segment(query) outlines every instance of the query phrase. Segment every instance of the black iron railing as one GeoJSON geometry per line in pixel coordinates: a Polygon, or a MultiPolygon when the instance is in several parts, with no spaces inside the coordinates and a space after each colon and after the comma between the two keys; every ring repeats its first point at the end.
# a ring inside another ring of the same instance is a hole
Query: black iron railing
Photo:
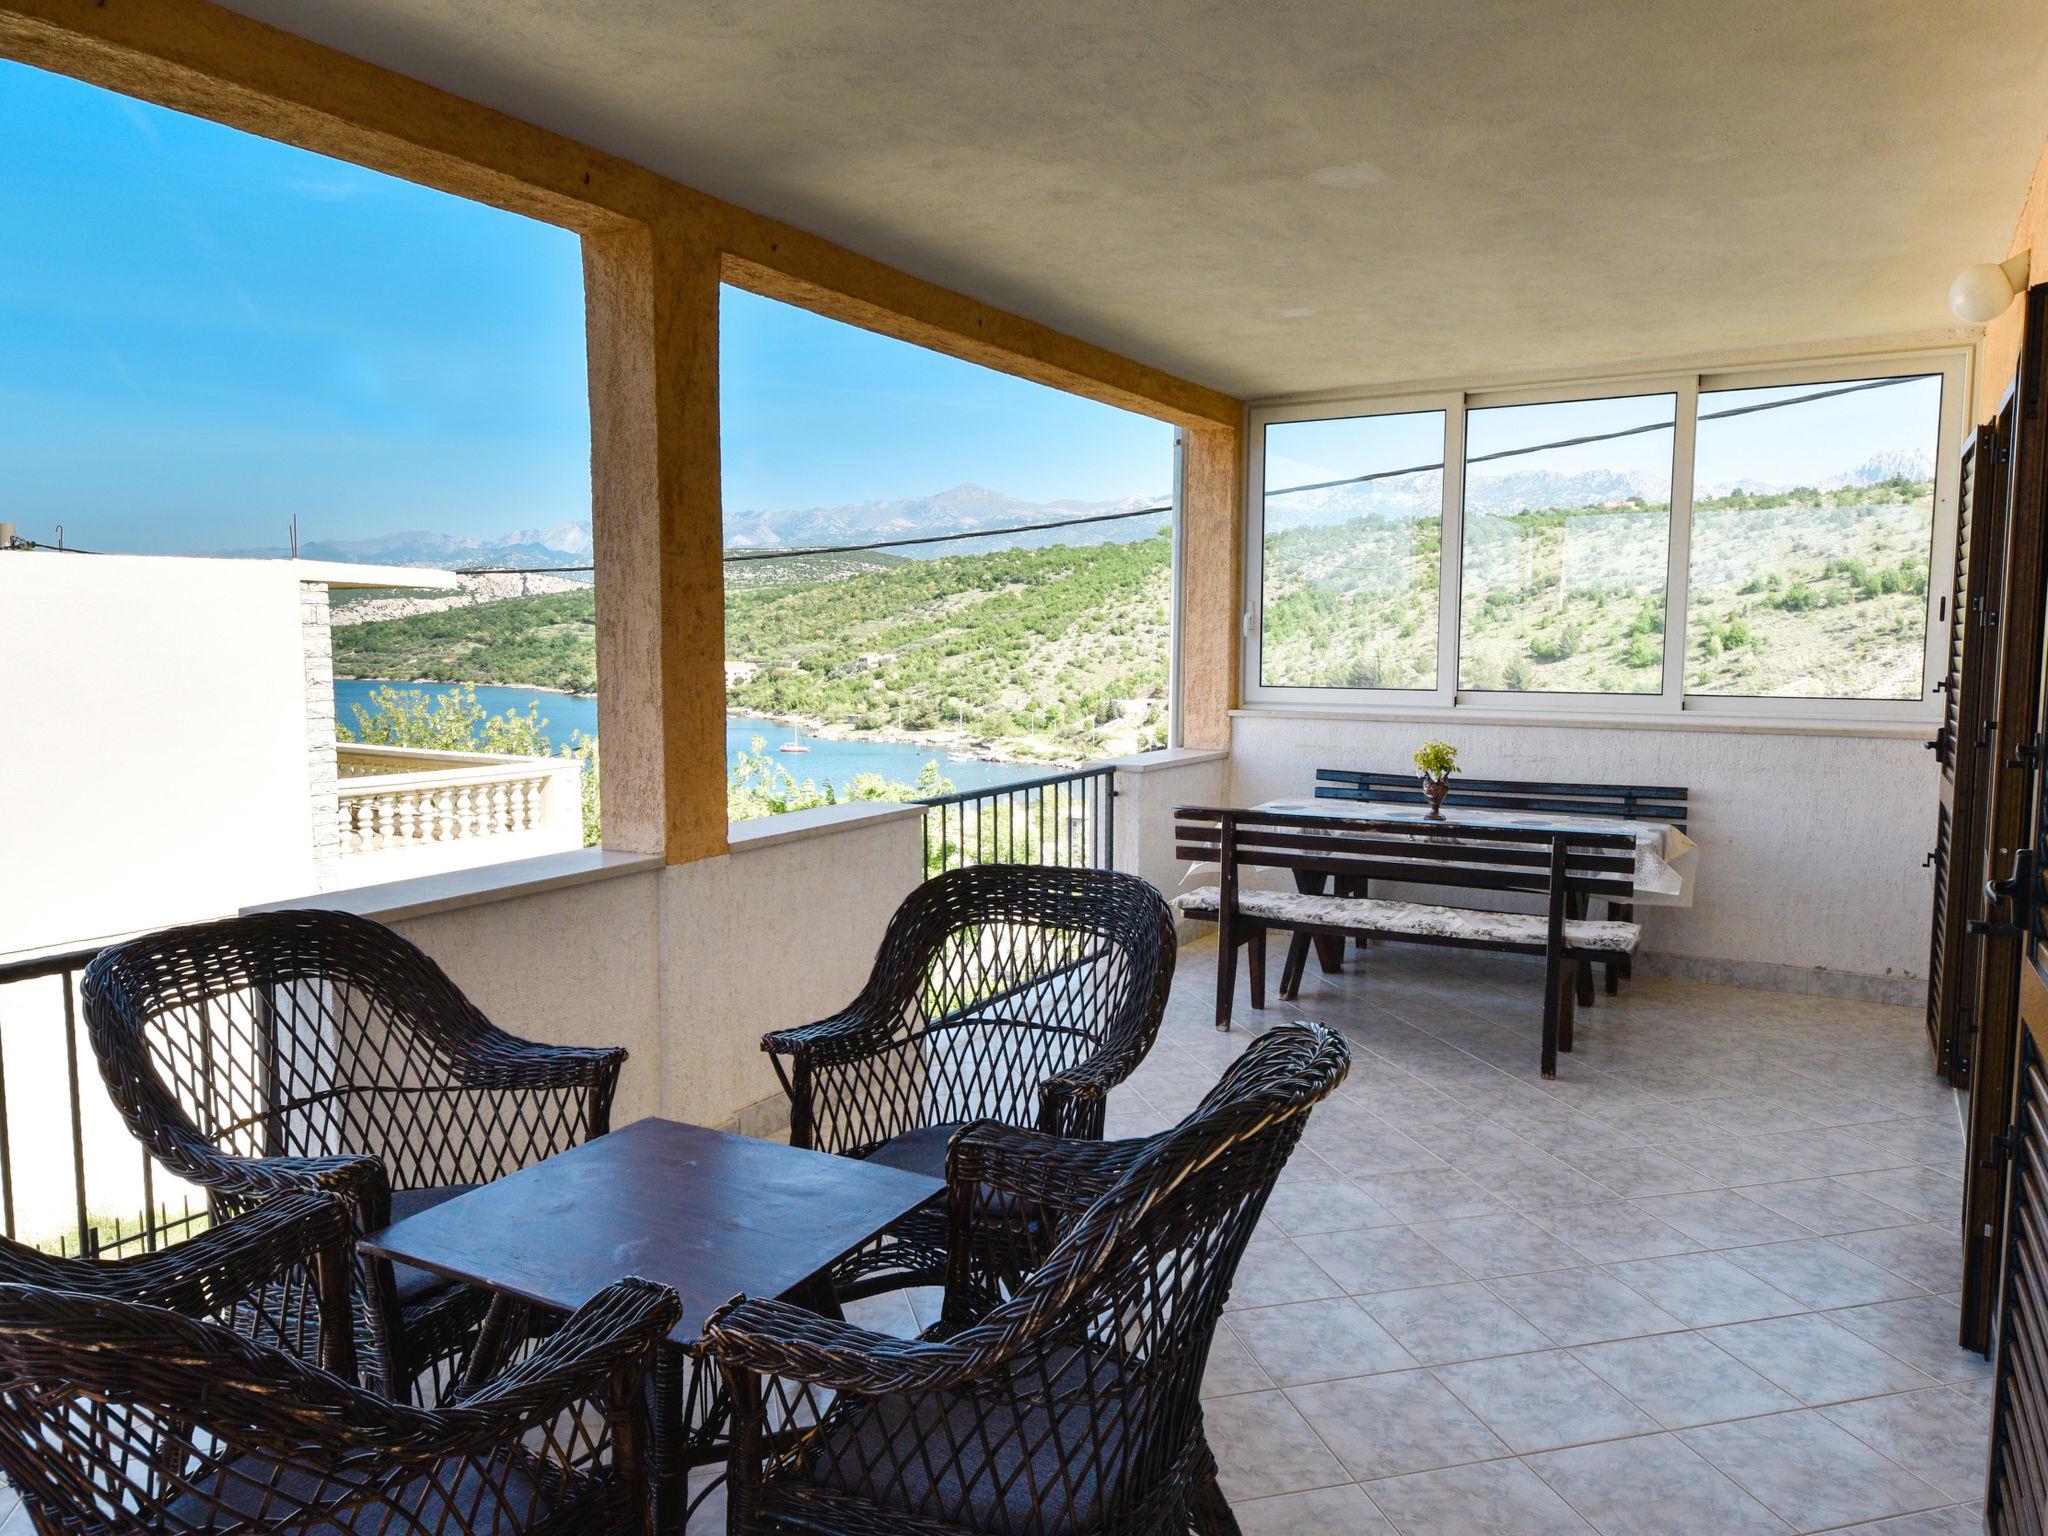
{"type": "Polygon", "coordinates": [[[1114,867],[1114,769],[1102,766],[927,799],[924,826],[924,853],[927,879],[951,869],[986,863],[1031,863],[1108,869],[1114,867]]]}
{"type": "Polygon", "coordinates": [[[0,965],[0,1231],[10,1238],[59,1253],[110,1256],[176,1241],[207,1225],[210,1212],[136,1144],[107,1099],[86,1038],[79,1006],[79,979],[98,951],[89,949],[0,965]]]}

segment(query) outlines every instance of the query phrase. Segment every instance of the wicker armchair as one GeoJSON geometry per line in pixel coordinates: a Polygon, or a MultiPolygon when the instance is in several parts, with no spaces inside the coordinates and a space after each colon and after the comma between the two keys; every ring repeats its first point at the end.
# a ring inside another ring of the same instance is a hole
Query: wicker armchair
{"type": "MultiPolygon", "coordinates": [[[[90,1039],[111,1097],[134,1134],[167,1169],[207,1190],[216,1215],[231,1215],[283,1192],[325,1188],[346,1197],[360,1231],[373,1230],[606,1131],[624,1050],[546,1046],[517,1039],[494,1027],[424,953],[381,924],[337,912],[287,910],[174,929],[101,952],[83,978],[90,1039]]],[[[488,1298],[416,1269],[365,1259],[358,1272],[356,1325],[359,1359],[368,1382],[393,1398],[408,1398],[422,1378],[447,1381],[487,1310],[488,1298]]]]}
{"type": "Polygon", "coordinates": [[[408,1532],[436,1536],[646,1529],[644,1375],[653,1351],[680,1314],[674,1293],[640,1280],[623,1281],[595,1297],[522,1364],[443,1411],[396,1406],[304,1361],[290,1345],[308,1342],[294,1304],[323,1293],[307,1274],[335,1274],[323,1297],[329,1347],[345,1350],[350,1335],[345,1274],[353,1239],[349,1210],[331,1195],[294,1194],[166,1252],[113,1263],[54,1259],[10,1243],[0,1247],[0,1463],[40,1531],[68,1533],[207,1532],[238,1536],[408,1532]]]}
{"type": "MultiPolygon", "coordinates": [[[[791,1100],[791,1145],[862,1158],[940,1178],[951,1138],[968,1122],[987,1119],[1067,1137],[1101,1138],[1108,1090],[1135,1070],[1154,1042],[1169,991],[1177,948],[1172,916],[1160,894],[1139,877],[1109,871],[1032,865],[980,865],[944,873],[913,891],[892,917],[870,977],[853,1004],[825,1021],[769,1033],[762,1041],[791,1100]]],[[[833,1276],[842,1300],[907,1285],[940,1284],[946,1273],[946,1224],[940,1213],[917,1213],[842,1263],[833,1276]]]]}
{"type": "Polygon", "coordinates": [[[1247,1240],[1314,1104],[1335,1089],[1348,1068],[1348,1049],[1335,1033],[1315,1024],[1285,1024],[1254,1042],[1186,1121],[1159,1136],[1118,1143],[1077,1143],[990,1124],[972,1126],[953,1143],[948,1203],[955,1236],[945,1322],[919,1340],[902,1341],[777,1302],[738,1300],[712,1316],[704,1336],[733,1400],[730,1531],[1080,1536],[1093,1532],[1235,1532],[1204,1432],[1197,1393],[1216,1323],[1247,1240]],[[1057,1245],[1027,1274],[985,1260],[1013,1248],[968,1237],[1031,1235],[1040,1224],[1015,1219],[1025,1208],[1049,1214],[1057,1245]]]}

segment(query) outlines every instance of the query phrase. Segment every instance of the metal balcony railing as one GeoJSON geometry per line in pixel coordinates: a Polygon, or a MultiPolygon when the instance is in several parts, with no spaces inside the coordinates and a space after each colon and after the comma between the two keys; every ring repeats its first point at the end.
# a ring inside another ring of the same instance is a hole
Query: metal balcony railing
{"type": "Polygon", "coordinates": [[[1101,766],[924,800],[924,857],[927,878],[954,868],[986,863],[1039,863],[1067,867],[1114,868],[1115,769],[1101,766]]]}

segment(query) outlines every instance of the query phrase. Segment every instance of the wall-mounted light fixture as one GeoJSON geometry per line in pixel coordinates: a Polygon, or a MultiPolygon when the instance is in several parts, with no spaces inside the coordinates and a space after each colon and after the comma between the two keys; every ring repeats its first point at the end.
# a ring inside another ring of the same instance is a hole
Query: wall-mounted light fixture
{"type": "Polygon", "coordinates": [[[1952,283],[1948,297],[1949,306],[1956,317],[1969,324],[1985,324],[2004,312],[2017,294],[2025,290],[2030,279],[2030,252],[2023,251],[2001,263],[1980,263],[1964,269],[1952,283]]]}

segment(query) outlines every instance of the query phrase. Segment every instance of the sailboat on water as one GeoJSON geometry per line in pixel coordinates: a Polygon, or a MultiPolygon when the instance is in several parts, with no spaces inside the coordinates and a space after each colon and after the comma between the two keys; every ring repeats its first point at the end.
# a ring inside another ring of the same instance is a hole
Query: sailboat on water
{"type": "Polygon", "coordinates": [[[780,745],[777,750],[781,753],[790,754],[802,754],[811,752],[812,748],[802,741],[800,726],[793,724],[791,739],[780,745]]]}

